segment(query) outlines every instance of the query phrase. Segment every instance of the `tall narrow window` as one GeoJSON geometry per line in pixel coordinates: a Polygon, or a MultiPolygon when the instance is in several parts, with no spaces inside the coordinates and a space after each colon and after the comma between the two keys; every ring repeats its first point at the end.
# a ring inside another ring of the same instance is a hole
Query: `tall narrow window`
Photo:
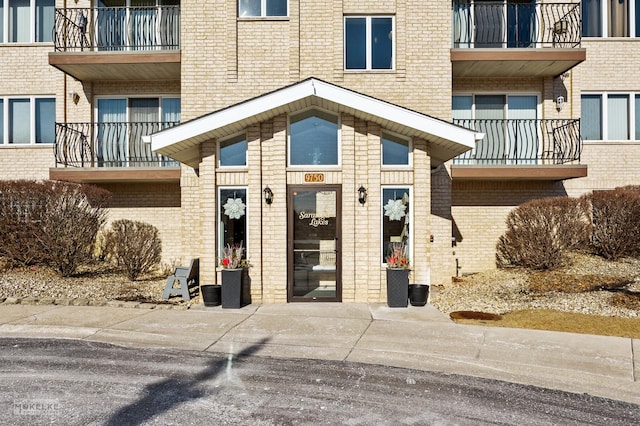
{"type": "Polygon", "coordinates": [[[394,55],[394,44],[393,17],[378,17],[366,16],[364,17],[345,17],[345,69],[352,70],[374,70],[393,69],[394,55]]]}
{"type": "Polygon", "coordinates": [[[31,114],[30,113],[30,99],[9,99],[9,142],[15,144],[29,144],[31,140],[30,131],[31,114]]]}
{"type": "Polygon", "coordinates": [[[607,96],[607,140],[629,140],[629,96],[625,94],[611,94],[607,96]]]}
{"type": "Polygon", "coordinates": [[[410,247],[410,229],[409,229],[411,209],[410,208],[410,189],[407,187],[395,187],[391,188],[382,188],[382,245],[381,249],[382,253],[382,263],[385,263],[385,257],[390,254],[389,251],[394,243],[402,243],[410,247]]]}
{"type": "Polygon", "coordinates": [[[582,0],[582,35],[585,37],[602,37],[602,17],[601,0],[582,0]]]}
{"type": "Polygon", "coordinates": [[[9,42],[30,42],[30,0],[9,0],[9,42]]]}
{"type": "Polygon", "coordinates": [[[608,0],[608,15],[609,20],[608,25],[610,37],[629,37],[629,5],[628,0],[608,0]]]}
{"type": "Polygon", "coordinates": [[[247,192],[246,188],[220,188],[218,202],[219,233],[218,238],[218,256],[220,257],[222,253],[222,248],[227,245],[242,244],[247,250],[247,254],[249,248],[247,242],[247,192]]]}
{"type": "Polygon", "coordinates": [[[635,140],[640,140],[640,95],[636,93],[635,98],[635,140]]]}
{"type": "Polygon", "coordinates": [[[5,143],[4,136],[4,100],[0,98],[0,145],[5,143]]]}
{"type": "Polygon", "coordinates": [[[584,140],[602,140],[602,95],[581,95],[581,127],[582,135],[584,140]]]}
{"type": "Polygon", "coordinates": [[[289,139],[289,165],[338,165],[339,161],[338,146],[338,118],[330,114],[316,110],[310,110],[291,116],[290,120],[289,139]]]}
{"type": "Polygon", "coordinates": [[[36,42],[51,42],[52,40],[54,19],[55,4],[55,0],[36,0],[36,42]]]}
{"type": "Polygon", "coordinates": [[[36,124],[35,132],[36,138],[35,143],[55,143],[55,99],[51,98],[35,99],[35,114],[36,124]]]}
{"type": "Polygon", "coordinates": [[[5,42],[4,37],[4,2],[0,0],[0,43],[4,43],[5,42]]]}

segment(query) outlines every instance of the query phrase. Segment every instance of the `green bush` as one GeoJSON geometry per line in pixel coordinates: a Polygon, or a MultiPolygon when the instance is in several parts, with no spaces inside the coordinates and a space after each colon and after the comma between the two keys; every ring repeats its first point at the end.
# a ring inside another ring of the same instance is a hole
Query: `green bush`
{"type": "Polygon", "coordinates": [[[111,229],[104,233],[104,241],[102,250],[106,253],[107,257],[113,259],[119,267],[123,268],[129,279],[133,281],[143,274],[147,273],[154,269],[160,262],[161,258],[161,241],[159,237],[158,229],[152,225],[143,222],[127,220],[115,220],[111,225],[111,229]]]}
{"type": "Polygon", "coordinates": [[[81,185],[67,182],[18,180],[0,182],[0,254],[10,266],[41,264],[51,267],[63,276],[73,275],[79,266],[90,260],[97,232],[103,225],[106,219],[106,205],[110,197],[110,192],[90,185],[81,185]]]}
{"type": "Polygon", "coordinates": [[[496,258],[498,266],[520,266],[537,270],[549,270],[557,268],[563,264],[567,252],[584,244],[588,241],[591,228],[585,200],[566,197],[554,197],[530,201],[515,208],[508,215],[506,220],[507,230],[499,239],[496,249],[496,258]]]}
{"type": "Polygon", "coordinates": [[[583,197],[589,205],[593,227],[593,232],[591,244],[596,253],[609,260],[614,260],[627,256],[637,256],[640,252],[640,227],[639,223],[640,213],[640,188],[636,186],[619,188],[612,190],[595,191],[583,197]]]}

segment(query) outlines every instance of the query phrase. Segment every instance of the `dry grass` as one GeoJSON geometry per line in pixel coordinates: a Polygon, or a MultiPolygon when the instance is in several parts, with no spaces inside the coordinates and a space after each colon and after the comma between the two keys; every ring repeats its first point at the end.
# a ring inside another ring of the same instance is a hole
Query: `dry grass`
{"type": "Polygon", "coordinates": [[[475,324],[491,326],[536,329],[635,338],[640,338],[640,259],[625,259],[613,262],[585,253],[573,253],[570,257],[570,263],[555,271],[533,272],[516,268],[485,272],[457,279],[450,285],[444,286],[442,303],[455,321],[462,324],[475,324]],[[481,315],[456,315],[456,306],[461,311],[479,311],[500,313],[502,317],[491,320],[481,315]],[[480,295],[478,307],[472,308],[467,302],[473,294],[480,295]]]}
{"type": "Polygon", "coordinates": [[[513,328],[520,328],[555,331],[633,338],[640,338],[640,318],[623,318],[588,315],[576,313],[542,309],[529,309],[503,314],[499,320],[489,320],[455,319],[456,323],[513,328]]]}

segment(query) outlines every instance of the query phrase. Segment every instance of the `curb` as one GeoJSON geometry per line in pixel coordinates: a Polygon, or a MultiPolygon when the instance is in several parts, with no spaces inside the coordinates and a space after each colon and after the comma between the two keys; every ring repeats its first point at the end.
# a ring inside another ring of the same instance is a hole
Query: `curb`
{"type": "Polygon", "coordinates": [[[163,303],[141,302],[113,300],[95,300],[83,298],[62,298],[58,299],[47,297],[42,298],[30,297],[18,298],[20,297],[9,297],[5,298],[0,298],[0,304],[7,305],[43,305],[66,306],[119,307],[117,308],[147,309],[160,309],[187,310],[196,305],[191,301],[184,303],[163,303]]]}

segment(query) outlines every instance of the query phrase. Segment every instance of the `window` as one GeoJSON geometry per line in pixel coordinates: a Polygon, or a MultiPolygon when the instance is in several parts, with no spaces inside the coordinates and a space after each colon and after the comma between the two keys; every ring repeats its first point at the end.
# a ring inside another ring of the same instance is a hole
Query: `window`
{"type": "Polygon", "coordinates": [[[613,141],[640,140],[640,93],[600,93],[596,94],[582,94],[581,99],[581,118],[582,136],[584,140],[609,140],[613,141]]]}
{"type": "Polygon", "coordinates": [[[409,165],[409,153],[410,149],[409,145],[409,141],[398,137],[383,133],[381,138],[382,144],[382,165],[409,165]]]}
{"type": "Polygon", "coordinates": [[[0,98],[0,144],[20,144],[55,143],[55,99],[42,97],[17,97],[15,98],[0,98]]]}
{"type": "Polygon", "coordinates": [[[410,247],[410,231],[409,227],[411,210],[410,205],[410,187],[389,187],[387,188],[382,188],[382,245],[381,249],[382,253],[382,263],[385,263],[385,258],[390,252],[390,248],[395,243],[402,243],[410,247]]]}
{"type": "Polygon", "coordinates": [[[319,165],[323,166],[339,164],[338,133],[338,117],[318,110],[310,110],[291,116],[289,130],[289,165],[295,166],[300,165],[319,165]]]}
{"type": "Polygon", "coordinates": [[[485,137],[477,143],[474,149],[456,158],[456,163],[472,160],[477,164],[533,164],[538,161],[541,142],[541,123],[538,119],[538,95],[520,95],[488,94],[486,95],[457,95],[452,97],[452,116],[455,123],[484,133],[485,137]]]}
{"type": "Polygon", "coordinates": [[[247,143],[245,134],[220,142],[219,149],[219,167],[242,166],[247,166],[247,143]]]}
{"type": "Polygon", "coordinates": [[[242,243],[246,249],[245,253],[248,257],[247,234],[247,189],[242,187],[236,188],[219,188],[218,207],[218,256],[221,257],[222,253],[222,248],[229,244],[238,244],[242,243]]]}
{"type": "Polygon", "coordinates": [[[640,0],[582,0],[583,37],[640,37],[640,0]]]}
{"type": "Polygon", "coordinates": [[[13,43],[51,42],[53,31],[55,0],[0,0],[0,42],[13,43]]]}
{"type": "Polygon", "coordinates": [[[394,22],[392,17],[352,16],[345,18],[345,69],[350,70],[388,70],[393,69],[394,59],[394,22]]]}
{"type": "Polygon", "coordinates": [[[238,17],[284,17],[288,16],[288,4],[287,0],[239,0],[238,5],[238,17]]]}
{"type": "Polygon", "coordinates": [[[181,106],[179,98],[169,97],[134,97],[130,98],[98,98],[96,104],[97,130],[97,141],[96,152],[99,166],[121,167],[129,164],[140,166],[175,166],[178,164],[165,157],[161,157],[152,152],[150,145],[143,142],[142,137],[179,123],[181,106]]]}

